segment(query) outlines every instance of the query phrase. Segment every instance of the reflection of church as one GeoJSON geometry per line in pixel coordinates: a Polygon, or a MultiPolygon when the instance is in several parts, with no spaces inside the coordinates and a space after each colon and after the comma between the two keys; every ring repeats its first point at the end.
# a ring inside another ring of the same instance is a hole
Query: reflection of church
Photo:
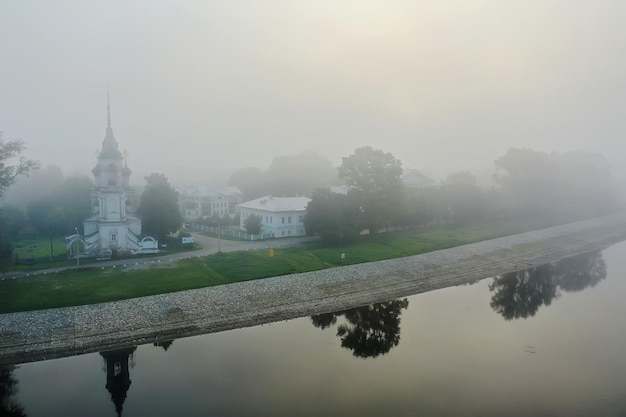
{"type": "Polygon", "coordinates": [[[127,392],[131,384],[129,370],[129,361],[137,347],[131,347],[129,348],[119,349],[111,351],[100,352],[106,363],[106,367],[107,379],[106,388],[111,395],[111,399],[115,405],[117,415],[121,417],[124,402],[126,398],[127,392]]]}
{"type": "Polygon", "coordinates": [[[142,251],[141,232],[141,220],[130,214],[133,210],[132,203],[133,190],[129,186],[129,179],[131,171],[119,150],[111,125],[110,108],[107,101],[107,123],[106,134],[102,144],[102,148],[97,158],[97,166],[92,170],[96,184],[92,192],[92,215],[84,221],[85,256],[109,257],[113,255],[130,255],[142,251]]]}

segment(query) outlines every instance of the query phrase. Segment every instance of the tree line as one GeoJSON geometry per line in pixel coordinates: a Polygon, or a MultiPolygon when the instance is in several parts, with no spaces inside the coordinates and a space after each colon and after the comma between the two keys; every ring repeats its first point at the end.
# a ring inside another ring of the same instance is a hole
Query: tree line
{"type": "Polygon", "coordinates": [[[326,243],[344,243],[354,240],[364,231],[372,235],[388,228],[403,228],[442,224],[464,224],[512,219],[531,219],[549,224],[607,214],[618,209],[620,205],[607,160],[601,155],[586,152],[558,153],[547,153],[524,149],[512,149],[494,161],[496,172],[493,186],[488,189],[479,186],[477,178],[469,172],[454,172],[435,187],[413,188],[404,185],[401,178],[402,162],[390,153],[368,147],[360,147],[344,159],[338,169],[338,176],[347,186],[346,194],[336,193],[327,188],[314,190],[304,223],[308,233],[319,235],[326,243]]]}

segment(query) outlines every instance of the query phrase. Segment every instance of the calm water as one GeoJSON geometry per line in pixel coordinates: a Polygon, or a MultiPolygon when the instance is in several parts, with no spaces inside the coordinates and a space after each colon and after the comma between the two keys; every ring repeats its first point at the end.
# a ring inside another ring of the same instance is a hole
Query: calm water
{"type": "Polygon", "coordinates": [[[115,416],[119,410],[124,416],[530,416],[626,416],[626,332],[622,321],[626,315],[626,242],[595,254],[590,254],[527,271],[344,312],[177,340],[157,346],[152,345],[3,368],[0,377],[2,408],[7,416],[115,416]]]}

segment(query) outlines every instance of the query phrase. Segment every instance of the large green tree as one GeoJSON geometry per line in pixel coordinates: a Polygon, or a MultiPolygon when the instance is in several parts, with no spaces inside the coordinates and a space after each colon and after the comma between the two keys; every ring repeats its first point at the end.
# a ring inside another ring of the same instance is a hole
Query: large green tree
{"type": "Polygon", "coordinates": [[[317,234],[326,243],[345,243],[354,240],[359,234],[362,229],[362,225],[361,212],[358,203],[346,195],[334,193],[327,189],[318,189],[313,194],[312,198],[307,207],[307,213],[304,220],[305,227],[308,234],[313,235],[317,234]]]}
{"type": "Polygon", "coordinates": [[[166,235],[177,231],[182,223],[183,219],[178,207],[178,194],[175,190],[169,183],[165,175],[158,173],[152,173],[150,176],[146,177],[147,185],[141,197],[137,213],[142,218],[142,226],[144,234],[153,235],[162,240],[166,235]]]}
{"type": "Polygon", "coordinates": [[[400,177],[403,171],[401,161],[391,154],[378,149],[367,146],[357,148],[352,155],[343,158],[339,171],[339,178],[343,179],[349,188],[348,195],[358,201],[362,210],[366,225],[370,233],[376,233],[380,228],[398,222],[404,215],[405,201],[404,187],[400,177]]]}

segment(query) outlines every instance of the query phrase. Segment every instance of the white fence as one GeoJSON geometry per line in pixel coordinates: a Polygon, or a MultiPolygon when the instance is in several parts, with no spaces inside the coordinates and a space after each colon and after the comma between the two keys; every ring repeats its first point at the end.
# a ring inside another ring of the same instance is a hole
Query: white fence
{"type": "Polygon", "coordinates": [[[251,234],[238,230],[227,229],[216,227],[192,223],[188,223],[187,226],[191,229],[197,231],[211,233],[219,236],[242,240],[256,241],[270,239],[274,237],[272,233],[260,234],[251,234]]]}

